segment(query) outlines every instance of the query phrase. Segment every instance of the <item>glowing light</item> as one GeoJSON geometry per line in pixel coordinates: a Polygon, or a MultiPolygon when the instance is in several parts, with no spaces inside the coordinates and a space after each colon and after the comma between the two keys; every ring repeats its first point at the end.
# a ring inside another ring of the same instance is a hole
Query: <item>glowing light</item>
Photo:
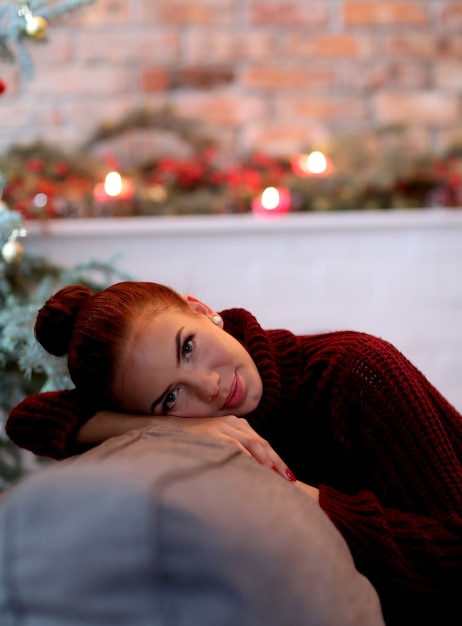
{"type": "Polygon", "coordinates": [[[300,176],[327,176],[333,172],[333,166],[331,160],[325,154],[320,151],[314,151],[308,154],[296,154],[291,159],[291,165],[294,173],[300,176]]]}
{"type": "Polygon", "coordinates": [[[267,187],[263,192],[261,196],[261,203],[263,208],[270,211],[276,209],[280,202],[280,194],[278,190],[274,187],[267,187]]]}
{"type": "Polygon", "coordinates": [[[257,214],[278,215],[288,212],[291,207],[291,195],[289,190],[285,188],[268,187],[264,189],[261,195],[255,198],[252,203],[252,211],[257,214]]]}
{"type": "Polygon", "coordinates": [[[133,182],[129,179],[124,178],[116,171],[111,171],[105,177],[104,182],[100,182],[95,186],[93,194],[96,211],[105,210],[105,207],[109,207],[111,211],[117,210],[120,214],[131,209],[135,194],[135,187],[133,182]]]}
{"type": "Polygon", "coordinates": [[[116,197],[120,195],[123,186],[122,182],[122,178],[120,174],[115,171],[111,171],[106,175],[104,185],[104,190],[107,195],[111,197],[116,197]]]}
{"type": "Polygon", "coordinates": [[[313,151],[308,155],[307,160],[307,166],[308,170],[315,174],[321,174],[326,170],[327,166],[327,160],[325,156],[322,152],[318,151],[313,151]]]}
{"type": "Polygon", "coordinates": [[[34,196],[33,204],[34,202],[35,207],[40,208],[42,208],[46,206],[48,202],[48,196],[43,193],[39,193],[34,196]]]}

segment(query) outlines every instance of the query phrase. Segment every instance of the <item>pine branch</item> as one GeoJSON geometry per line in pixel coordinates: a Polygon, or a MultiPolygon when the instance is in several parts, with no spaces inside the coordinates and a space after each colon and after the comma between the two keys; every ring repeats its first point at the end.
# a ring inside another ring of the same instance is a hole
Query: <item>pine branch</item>
{"type": "Polygon", "coordinates": [[[202,131],[201,126],[196,120],[184,119],[175,114],[171,107],[164,107],[158,110],[153,110],[141,107],[130,111],[117,122],[107,122],[100,125],[81,148],[85,151],[90,149],[99,142],[116,138],[125,133],[133,130],[146,129],[157,129],[172,132],[189,144],[199,149],[211,146],[214,142],[202,131]]]}
{"type": "Polygon", "coordinates": [[[31,80],[34,75],[32,60],[26,46],[26,42],[45,43],[47,38],[34,39],[29,37],[26,31],[26,22],[25,15],[30,11],[32,15],[42,17],[48,22],[58,17],[81,8],[87,5],[93,4],[98,0],[68,0],[49,7],[47,2],[30,0],[30,2],[17,3],[9,2],[0,3],[0,58],[17,64],[21,74],[26,80],[31,80]]]}
{"type": "Polygon", "coordinates": [[[40,6],[35,7],[33,12],[43,17],[48,20],[50,20],[54,18],[70,12],[74,12],[78,9],[83,8],[84,5],[94,4],[97,0],[68,0],[53,7],[48,7],[42,8],[42,6],[46,5],[46,2],[41,2],[31,3],[31,9],[35,4],[40,6]]]}
{"type": "Polygon", "coordinates": [[[8,239],[11,234],[14,230],[20,230],[23,224],[23,220],[22,215],[15,211],[11,211],[0,208],[0,246],[4,244],[8,239]]]}

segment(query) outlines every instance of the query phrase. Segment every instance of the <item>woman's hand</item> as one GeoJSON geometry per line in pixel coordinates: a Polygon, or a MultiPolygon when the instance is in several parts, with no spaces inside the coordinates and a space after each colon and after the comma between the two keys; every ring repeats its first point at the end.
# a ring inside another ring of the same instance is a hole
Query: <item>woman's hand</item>
{"type": "Polygon", "coordinates": [[[170,416],[149,416],[102,411],[88,420],[77,432],[75,440],[77,444],[88,447],[97,445],[111,437],[126,433],[130,430],[139,429],[153,425],[157,428],[170,428],[173,422],[177,429],[193,432],[227,441],[234,445],[243,453],[255,458],[259,463],[272,469],[289,481],[295,481],[295,476],[266,440],[256,433],[246,420],[232,415],[221,417],[195,418],[189,418],[170,416]]]}
{"type": "Polygon", "coordinates": [[[265,439],[258,434],[249,424],[247,420],[232,415],[221,417],[197,418],[182,418],[170,416],[166,419],[173,421],[180,427],[197,433],[215,437],[229,442],[234,445],[243,453],[254,458],[261,464],[272,469],[291,482],[296,480],[293,473],[265,439]]]}

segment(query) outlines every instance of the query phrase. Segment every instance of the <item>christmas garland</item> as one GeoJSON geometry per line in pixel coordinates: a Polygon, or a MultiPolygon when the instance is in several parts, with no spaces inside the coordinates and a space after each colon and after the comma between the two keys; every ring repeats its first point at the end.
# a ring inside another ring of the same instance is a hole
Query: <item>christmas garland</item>
{"type": "Polygon", "coordinates": [[[170,109],[152,111],[134,110],[118,122],[104,123],[78,148],[72,152],[41,142],[25,146],[12,146],[0,160],[0,168],[7,180],[3,193],[4,201],[26,219],[81,217],[110,217],[233,213],[251,212],[265,188],[277,188],[290,199],[288,211],[327,211],[443,207],[458,207],[462,205],[462,146],[456,146],[440,155],[416,154],[406,148],[406,127],[392,127],[362,136],[347,136],[336,138],[322,148],[329,165],[322,171],[303,169],[303,165],[319,146],[308,146],[304,152],[283,158],[257,153],[237,158],[224,153],[206,134],[201,123],[180,118],[170,109]],[[150,158],[142,162],[120,163],[114,145],[120,137],[141,130],[174,134],[187,148],[181,156],[170,154],[150,158]],[[112,196],[103,186],[104,177],[111,171],[117,171],[119,190],[112,196]]]}

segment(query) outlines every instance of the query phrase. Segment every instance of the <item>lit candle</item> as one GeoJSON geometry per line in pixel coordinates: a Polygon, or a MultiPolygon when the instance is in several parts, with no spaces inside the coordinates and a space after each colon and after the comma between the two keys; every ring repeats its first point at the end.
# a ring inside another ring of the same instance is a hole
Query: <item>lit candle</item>
{"type": "Polygon", "coordinates": [[[121,205],[130,204],[134,196],[134,185],[130,180],[123,178],[117,171],[111,171],[106,175],[104,183],[97,184],[94,189],[94,198],[96,206],[100,208],[105,207],[116,214],[121,214],[121,205]]]}
{"type": "Polygon", "coordinates": [[[261,195],[255,198],[252,203],[252,210],[255,214],[266,215],[280,215],[289,211],[291,207],[291,197],[290,192],[287,188],[266,187],[261,195]]]}
{"type": "Polygon", "coordinates": [[[319,151],[314,151],[308,154],[296,154],[291,159],[291,165],[294,173],[300,176],[326,176],[332,173],[333,169],[332,160],[323,153],[319,151]]]}
{"type": "Polygon", "coordinates": [[[133,183],[129,180],[125,179],[116,171],[111,171],[106,175],[104,183],[100,183],[95,187],[94,194],[95,201],[102,202],[113,199],[125,199],[133,197],[134,191],[133,183]]]}

